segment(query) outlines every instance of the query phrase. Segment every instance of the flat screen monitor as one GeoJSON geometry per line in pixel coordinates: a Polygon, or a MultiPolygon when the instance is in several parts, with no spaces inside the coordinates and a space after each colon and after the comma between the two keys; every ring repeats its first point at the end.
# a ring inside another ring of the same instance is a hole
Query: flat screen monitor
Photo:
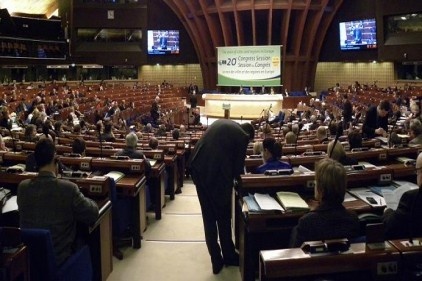
{"type": "Polygon", "coordinates": [[[352,21],[342,22],[339,23],[339,32],[340,46],[341,50],[345,51],[350,50],[360,50],[373,49],[377,48],[376,27],[376,21],[374,17],[370,19],[365,19],[352,21]]]}
{"type": "Polygon", "coordinates": [[[160,55],[175,54],[179,54],[179,30],[148,30],[147,34],[148,48],[148,55],[160,55]]]}

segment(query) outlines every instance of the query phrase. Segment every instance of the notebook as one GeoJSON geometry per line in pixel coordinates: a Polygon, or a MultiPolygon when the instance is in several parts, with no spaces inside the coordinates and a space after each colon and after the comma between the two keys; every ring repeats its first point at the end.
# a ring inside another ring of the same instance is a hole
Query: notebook
{"type": "Polygon", "coordinates": [[[290,192],[280,191],[276,193],[276,197],[286,211],[290,211],[294,212],[299,211],[305,211],[309,210],[309,207],[307,203],[302,199],[298,193],[292,192],[290,192]]]}

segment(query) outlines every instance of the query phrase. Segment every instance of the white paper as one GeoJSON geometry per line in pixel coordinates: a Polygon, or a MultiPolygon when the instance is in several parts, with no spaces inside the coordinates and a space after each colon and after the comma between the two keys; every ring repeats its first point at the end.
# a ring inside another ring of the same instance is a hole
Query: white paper
{"type": "Polygon", "coordinates": [[[349,192],[365,202],[375,207],[380,206],[384,206],[387,204],[386,203],[383,197],[378,195],[374,193],[368,188],[354,188],[349,191],[349,192]],[[372,197],[375,201],[375,203],[370,203],[367,198],[368,197],[372,197]]]}
{"type": "Polygon", "coordinates": [[[409,190],[413,189],[417,189],[418,187],[417,185],[410,182],[401,181],[397,181],[394,183],[399,183],[399,187],[397,187],[394,191],[388,190],[382,191],[382,194],[385,200],[387,208],[392,208],[390,209],[396,210],[398,206],[400,200],[403,194],[409,190]]]}
{"type": "Polygon", "coordinates": [[[16,196],[11,196],[6,202],[2,209],[2,213],[5,213],[13,211],[17,211],[18,209],[17,200],[17,196],[15,195],[16,196]]]}
{"type": "Polygon", "coordinates": [[[361,165],[362,165],[366,168],[375,168],[376,166],[368,162],[363,161],[359,161],[358,164],[361,165]]]}
{"type": "Polygon", "coordinates": [[[283,207],[272,197],[268,194],[263,194],[255,193],[255,195],[254,196],[257,203],[262,210],[275,210],[284,211],[283,207]]]}

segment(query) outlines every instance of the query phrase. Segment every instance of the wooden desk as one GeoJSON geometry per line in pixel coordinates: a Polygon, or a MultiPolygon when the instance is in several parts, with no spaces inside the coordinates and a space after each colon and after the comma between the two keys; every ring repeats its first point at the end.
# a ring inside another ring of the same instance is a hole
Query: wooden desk
{"type": "Polygon", "coordinates": [[[99,217],[95,224],[89,227],[88,232],[88,244],[90,249],[92,265],[93,265],[93,281],[106,281],[113,269],[112,258],[112,224],[111,201],[107,199],[102,201],[97,201],[99,208],[99,217]]]}
{"type": "MultiPolygon", "coordinates": [[[[112,270],[112,252],[111,203],[108,197],[109,195],[109,188],[111,179],[107,177],[99,177],[95,178],[67,178],[71,181],[78,185],[84,195],[89,197],[96,201],[100,211],[100,215],[95,224],[89,227],[89,229],[84,228],[80,229],[82,233],[86,233],[86,237],[90,250],[91,255],[95,281],[105,281],[111,272],[112,270]]],[[[36,177],[38,173],[27,173],[18,174],[0,173],[0,185],[11,188],[11,190],[16,192],[17,186],[22,180],[36,177]]]]}
{"type": "Polygon", "coordinates": [[[20,280],[29,281],[30,278],[29,273],[29,255],[27,247],[23,245],[21,245],[12,252],[7,252],[3,251],[0,258],[0,280],[5,281],[9,281],[20,280]]]}
{"type": "MultiPolygon", "coordinates": [[[[281,190],[290,191],[294,191],[306,196],[306,194],[313,194],[314,182],[314,172],[302,174],[297,173],[287,176],[274,176],[256,175],[250,174],[241,176],[241,180],[239,186],[235,187],[234,222],[236,242],[236,246],[238,246],[240,255],[240,268],[243,281],[247,281],[254,280],[256,271],[258,268],[258,254],[260,250],[268,249],[287,248],[290,237],[291,229],[297,224],[298,220],[303,213],[269,214],[250,214],[242,212],[243,197],[249,193],[273,193],[281,190]]],[[[353,187],[366,186],[369,184],[378,182],[382,178],[387,178],[391,180],[393,176],[393,167],[386,166],[370,169],[366,169],[363,171],[349,171],[347,174],[348,186],[353,187]]],[[[381,212],[382,208],[374,208],[360,200],[350,202],[344,202],[344,206],[359,213],[373,212],[377,213],[381,212]]]]}
{"type": "Polygon", "coordinates": [[[299,248],[276,250],[261,251],[259,257],[259,281],[292,280],[294,278],[307,276],[315,278],[319,275],[345,273],[340,280],[357,280],[357,276],[352,273],[365,273],[357,275],[366,280],[376,280],[381,277],[384,280],[396,280],[400,258],[400,252],[387,242],[388,248],[379,250],[369,250],[364,243],[351,244],[350,249],[346,252],[342,253],[316,254],[306,254],[299,248]],[[382,272],[383,266],[391,266],[396,269],[396,273],[386,274],[382,272]]]}
{"type": "Polygon", "coordinates": [[[155,216],[156,220],[160,220],[162,215],[162,209],[165,205],[165,183],[164,172],[165,168],[164,157],[164,150],[145,150],[144,153],[147,158],[157,160],[154,166],[151,167],[151,175],[148,181],[150,188],[155,191],[155,198],[152,198],[155,206],[155,216]]]}
{"type": "Polygon", "coordinates": [[[162,216],[162,209],[165,205],[165,176],[164,178],[165,163],[161,162],[156,162],[154,166],[152,167],[151,172],[151,178],[149,179],[150,187],[151,188],[155,190],[155,198],[153,199],[155,207],[155,218],[156,220],[160,220],[162,216]]]}
{"type": "Polygon", "coordinates": [[[422,247],[421,238],[413,238],[413,244],[409,244],[409,239],[401,239],[389,241],[397,250],[401,252],[401,264],[400,271],[402,275],[402,280],[419,280],[421,272],[420,264],[422,264],[422,247]]]}
{"type": "Polygon", "coordinates": [[[125,175],[124,177],[117,181],[116,186],[117,195],[128,197],[132,198],[133,205],[132,216],[132,221],[133,229],[132,234],[133,248],[138,249],[141,247],[141,241],[142,235],[146,228],[146,200],[145,191],[146,179],[144,175],[125,175]]]}
{"type": "Polygon", "coordinates": [[[176,154],[172,155],[165,155],[164,161],[168,175],[167,185],[168,185],[169,190],[170,200],[174,200],[175,198],[175,191],[177,190],[178,186],[177,180],[178,176],[178,169],[177,160],[178,156],[176,154]]]}

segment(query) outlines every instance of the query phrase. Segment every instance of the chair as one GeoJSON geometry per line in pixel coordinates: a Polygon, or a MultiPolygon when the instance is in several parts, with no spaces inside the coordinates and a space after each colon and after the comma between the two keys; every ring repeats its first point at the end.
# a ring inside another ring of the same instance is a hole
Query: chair
{"type": "Polygon", "coordinates": [[[21,229],[23,243],[29,248],[30,266],[30,273],[31,281],[69,281],[73,280],[84,281],[91,281],[93,274],[90,252],[88,246],[84,246],[66,260],[62,266],[58,267],[55,260],[51,235],[49,230],[41,229],[21,229]]]}

